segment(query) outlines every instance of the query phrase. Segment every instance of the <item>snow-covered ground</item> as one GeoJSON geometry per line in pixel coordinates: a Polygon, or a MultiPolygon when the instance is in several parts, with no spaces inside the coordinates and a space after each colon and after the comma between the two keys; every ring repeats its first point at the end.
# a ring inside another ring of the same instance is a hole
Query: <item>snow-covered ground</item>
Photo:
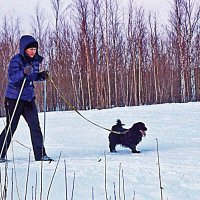
{"type": "MultiPolygon", "coordinates": [[[[107,195],[108,199],[134,200],[157,200],[161,199],[159,180],[156,137],[158,139],[160,160],[161,178],[164,200],[200,200],[200,194],[200,125],[199,121],[200,117],[200,102],[193,103],[153,105],[149,106],[127,107],[99,110],[81,111],[81,113],[90,120],[106,128],[111,128],[118,118],[129,127],[134,123],[142,120],[148,128],[147,135],[138,146],[142,154],[132,154],[130,150],[119,146],[117,147],[118,153],[113,154],[109,152],[108,145],[108,136],[109,132],[93,125],[89,123],[78,115],[74,111],[62,112],[53,112],[47,113],[46,132],[45,144],[48,155],[56,160],[51,163],[43,163],[42,198],[40,198],[41,188],[41,162],[34,162],[33,153],[31,150],[30,174],[28,184],[28,200],[35,199],[35,193],[37,199],[62,200],[66,199],[66,187],[68,199],[81,200],[101,200],[106,199],[105,186],[106,181],[107,195]],[[61,153],[61,158],[47,199],[47,195],[51,180],[55,170],[60,153],[61,153]],[[66,167],[67,187],[65,183],[65,165],[66,167]]],[[[31,148],[29,131],[25,122],[21,119],[19,126],[14,137],[13,148],[15,156],[15,164],[16,180],[12,181],[14,163],[12,160],[12,148],[9,149],[8,156],[8,199],[12,199],[12,187],[13,191],[14,199],[25,199],[25,193],[28,163],[29,150],[15,142],[15,140],[31,148]],[[18,188],[19,192],[17,192],[16,179],[18,188]]],[[[1,185],[4,181],[5,164],[1,164],[1,185]]],[[[0,128],[3,130],[5,118],[0,121],[0,128]]],[[[41,126],[43,126],[43,113],[40,113],[41,126]]]]}

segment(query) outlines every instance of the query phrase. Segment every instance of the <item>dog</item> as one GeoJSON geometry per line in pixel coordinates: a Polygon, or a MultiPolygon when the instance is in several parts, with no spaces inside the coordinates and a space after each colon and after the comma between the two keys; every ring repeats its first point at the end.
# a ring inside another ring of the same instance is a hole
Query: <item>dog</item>
{"type": "Polygon", "coordinates": [[[110,152],[116,152],[116,145],[120,144],[121,145],[125,147],[127,147],[131,149],[132,153],[141,153],[136,148],[137,145],[141,142],[143,137],[147,135],[146,134],[147,129],[144,123],[142,122],[138,122],[132,125],[134,126],[130,127],[132,128],[126,129],[122,127],[125,124],[122,124],[120,120],[117,120],[117,124],[113,126],[108,138],[109,138],[109,146],[110,152]]]}

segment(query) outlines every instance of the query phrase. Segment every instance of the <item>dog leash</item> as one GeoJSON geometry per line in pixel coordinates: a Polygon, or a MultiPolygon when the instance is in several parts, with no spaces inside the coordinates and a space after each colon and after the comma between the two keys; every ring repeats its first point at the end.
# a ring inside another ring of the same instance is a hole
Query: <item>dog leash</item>
{"type": "Polygon", "coordinates": [[[92,124],[107,131],[112,132],[117,134],[121,134],[121,132],[113,131],[100,125],[96,123],[95,123],[84,116],[68,101],[67,100],[63,95],[58,89],[58,88],[54,82],[52,78],[49,74],[48,72],[48,78],[53,86],[60,96],[65,103],[80,116],[87,121],[92,124]]]}

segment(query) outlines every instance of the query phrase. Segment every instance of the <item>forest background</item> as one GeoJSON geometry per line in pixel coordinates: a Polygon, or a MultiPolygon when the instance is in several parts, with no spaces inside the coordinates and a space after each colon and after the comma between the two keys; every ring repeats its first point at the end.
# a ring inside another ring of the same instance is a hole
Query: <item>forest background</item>
{"type": "MultiPolygon", "coordinates": [[[[67,100],[79,110],[111,108],[117,106],[132,106],[164,103],[198,101],[200,100],[200,3],[196,0],[172,0],[168,23],[166,24],[160,24],[157,13],[148,13],[141,7],[135,6],[134,1],[130,0],[126,11],[120,9],[119,1],[107,0],[74,0],[68,7],[64,7],[61,0],[51,0],[52,8],[54,15],[54,25],[50,22],[46,24],[46,18],[45,11],[38,5],[35,9],[35,15],[32,21],[30,33],[39,41],[39,53],[45,58],[41,70],[47,68],[58,90],[54,88],[50,81],[47,81],[47,111],[70,110],[70,108],[60,97],[59,90],[67,100]]],[[[4,103],[4,94],[7,82],[7,69],[11,57],[18,52],[19,39],[21,36],[22,29],[18,18],[5,17],[0,30],[0,64],[1,68],[0,79],[0,116],[5,116],[4,103]]],[[[44,105],[44,85],[40,83],[36,85],[36,92],[37,104],[39,111],[43,111],[44,105]]]]}

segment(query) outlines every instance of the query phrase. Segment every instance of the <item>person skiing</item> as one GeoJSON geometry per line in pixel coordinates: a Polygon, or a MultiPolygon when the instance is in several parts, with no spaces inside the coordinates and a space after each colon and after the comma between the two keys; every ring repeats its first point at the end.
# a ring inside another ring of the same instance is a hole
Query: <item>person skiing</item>
{"type": "Polygon", "coordinates": [[[19,49],[19,53],[12,57],[9,64],[8,71],[8,82],[5,94],[6,125],[0,136],[0,161],[1,163],[6,161],[6,154],[15,131],[19,122],[20,116],[23,116],[29,127],[35,160],[38,161],[53,161],[46,153],[43,142],[43,138],[38,117],[38,114],[35,102],[34,86],[33,83],[35,81],[43,81],[48,79],[48,71],[39,72],[39,65],[42,61],[43,57],[38,54],[38,43],[35,38],[30,35],[23,35],[20,39],[19,49]]]}

